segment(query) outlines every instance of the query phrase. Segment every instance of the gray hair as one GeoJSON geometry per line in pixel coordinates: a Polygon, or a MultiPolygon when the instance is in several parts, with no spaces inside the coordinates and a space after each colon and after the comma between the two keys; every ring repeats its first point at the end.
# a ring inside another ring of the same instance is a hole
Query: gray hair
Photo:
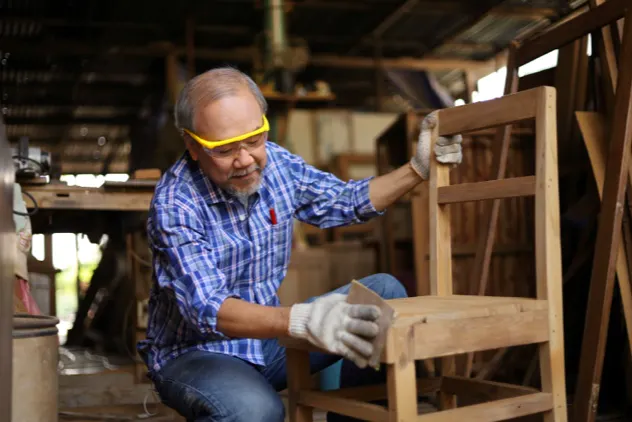
{"type": "Polygon", "coordinates": [[[176,128],[181,132],[185,129],[195,132],[194,123],[194,118],[197,107],[207,105],[226,96],[234,95],[245,87],[251,92],[259,104],[263,113],[267,113],[267,103],[262,93],[257,85],[249,76],[242,72],[231,67],[221,67],[209,70],[195,77],[187,82],[180,92],[175,106],[174,115],[176,128]]]}

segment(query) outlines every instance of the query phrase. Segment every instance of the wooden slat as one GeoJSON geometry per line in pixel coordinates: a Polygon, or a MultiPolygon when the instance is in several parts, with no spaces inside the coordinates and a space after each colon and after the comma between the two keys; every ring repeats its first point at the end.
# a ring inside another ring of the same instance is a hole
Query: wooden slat
{"type": "MultiPolygon", "coordinates": [[[[335,397],[316,391],[300,391],[298,394],[298,402],[307,408],[315,408],[357,418],[361,420],[380,422],[388,422],[388,410],[382,406],[345,398],[335,397]]],[[[416,399],[414,403],[416,410],[416,399]]]]}
{"type": "Polygon", "coordinates": [[[536,413],[544,412],[551,409],[552,405],[552,399],[550,394],[542,393],[535,393],[528,395],[499,400],[493,402],[480,404],[439,412],[418,416],[417,422],[452,422],[456,421],[479,422],[492,422],[508,420],[536,413]]]}
{"type": "Polygon", "coordinates": [[[608,0],[603,4],[570,20],[550,31],[548,31],[538,37],[524,42],[520,49],[518,57],[518,66],[525,64],[551,51],[561,47],[606,25],[624,16],[627,8],[631,7],[629,0],[608,0]]]}
{"type": "Polygon", "coordinates": [[[537,189],[535,200],[536,276],[536,295],[538,299],[549,301],[549,341],[539,346],[540,367],[542,391],[552,394],[554,405],[553,411],[545,415],[544,422],[566,422],[566,390],[565,379],[562,278],[562,265],[560,235],[560,212],[559,205],[557,135],[555,89],[546,87],[538,104],[536,123],[536,148],[535,146],[537,189]]]}
{"type": "Polygon", "coordinates": [[[532,394],[539,392],[535,388],[520,386],[506,383],[473,379],[464,377],[452,376],[450,377],[444,377],[441,381],[441,389],[457,396],[473,396],[488,401],[532,394]]]}
{"type": "MultiPolygon", "coordinates": [[[[580,130],[583,136],[584,141],[589,157],[599,194],[601,199],[603,193],[603,186],[605,174],[607,147],[606,122],[601,114],[594,112],[576,112],[576,116],[580,130]]],[[[632,350],[632,293],[631,289],[629,269],[625,251],[625,246],[622,242],[617,252],[616,271],[619,286],[630,350],[632,350]]]]}
{"type": "MultiPolygon", "coordinates": [[[[387,366],[388,408],[389,421],[401,421],[414,420],[417,414],[417,387],[415,377],[415,362],[412,355],[406,353],[402,353],[398,362],[387,366]]],[[[406,339],[400,338],[400,342],[406,339]]]]}
{"type": "Polygon", "coordinates": [[[439,119],[439,136],[446,136],[515,123],[533,118],[535,116],[536,102],[543,88],[539,87],[494,99],[461,106],[438,110],[439,119]]]}
{"type": "MultiPolygon", "coordinates": [[[[387,386],[384,384],[378,384],[376,385],[354,387],[349,387],[326,391],[322,391],[321,393],[327,396],[368,401],[378,400],[388,398],[387,386]]],[[[439,390],[442,384],[442,378],[418,378],[416,382],[418,394],[430,394],[439,390]]]]}
{"type": "MultiPolygon", "coordinates": [[[[414,347],[414,358],[418,360],[444,356],[450,356],[456,353],[466,353],[492,349],[544,342],[549,339],[549,331],[548,310],[537,310],[524,312],[465,319],[436,320],[431,323],[423,323],[422,319],[412,326],[415,342],[412,346],[406,343],[395,345],[399,348],[406,347],[414,347]]],[[[409,327],[393,327],[392,331],[402,331],[409,333],[409,327]]]]}
{"type": "Polygon", "coordinates": [[[309,355],[306,351],[290,349],[286,349],[288,392],[288,399],[289,404],[288,415],[291,422],[313,422],[313,409],[308,405],[302,401],[302,394],[307,393],[311,383],[310,376],[309,355]]]}
{"type": "MultiPolygon", "coordinates": [[[[579,422],[592,422],[595,418],[599,391],[594,387],[600,385],[614,285],[614,279],[618,250],[621,243],[623,209],[621,205],[624,201],[632,138],[632,25],[624,25],[614,111],[603,192],[602,208],[599,217],[599,225],[595,247],[595,252],[584,332],[577,385],[573,410],[575,419],[579,422]]],[[[625,18],[628,23],[632,21],[632,12],[628,11],[625,18]]],[[[607,5],[613,0],[608,0],[602,7],[607,5]]]]}
{"type": "Polygon", "coordinates": [[[455,185],[440,187],[438,192],[440,204],[459,203],[471,201],[487,200],[527,196],[531,196],[535,195],[535,176],[525,176],[506,179],[492,180],[482,182],[466,183],[455,185]]]}

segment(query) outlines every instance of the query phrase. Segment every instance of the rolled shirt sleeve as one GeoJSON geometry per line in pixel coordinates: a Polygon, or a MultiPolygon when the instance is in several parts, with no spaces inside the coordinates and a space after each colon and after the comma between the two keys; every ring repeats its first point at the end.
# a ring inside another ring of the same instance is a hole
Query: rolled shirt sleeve
{"type": "Polygon", "coordinates": [[[369,183],[372,177],[355,180],[343,181],[334,175],[320,170],[306,163],[299,156],[293,156],[289,159],[290,163],[289,167],[295,182],[296,194],[295,198],[296,218],[302,221],[322,228],[326,228],[361,223],[365,222],[377,216],[383,215],[385,211],[377,211],[370,199],[369,192],[369,183]]]}
{"type": "Polygon", "coordinates": [[[216,266],[213,260],[212,246],[201,219],[195,211],[185,203],[177,200],[170,204],[156,203],[151,209],[147,225],[148,237],[152,251],[155,276],[158,285],[173,292],[180,313],[187,323],[202,335],[222,339],[228,338],[217,329],[217,314],[224,301],[230,297],[240,298],[237,293],[229,290],[225,276],[216,266]]]}

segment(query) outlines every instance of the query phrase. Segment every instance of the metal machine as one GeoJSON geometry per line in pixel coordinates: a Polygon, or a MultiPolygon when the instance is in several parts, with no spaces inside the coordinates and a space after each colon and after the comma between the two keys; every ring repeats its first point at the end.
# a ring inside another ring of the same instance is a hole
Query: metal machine
{"type": "Polygon", "coordinates": [[[49,153],[37,147],[29,147],[29,138],[25,136],[20,138],[18,145],[11,148],[11,156],[13,160],[15,168],[15,173],[16,181],[23,182],[34,181],[50,174],[51,168],[51,157],[49,153]]]}

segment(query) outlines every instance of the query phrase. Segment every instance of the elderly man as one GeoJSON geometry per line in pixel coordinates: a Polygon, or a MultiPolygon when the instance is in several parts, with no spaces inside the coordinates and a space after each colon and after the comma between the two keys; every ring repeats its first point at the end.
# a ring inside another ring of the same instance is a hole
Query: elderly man
{"type": "MultiPolygon", "coordinates": [[[[162,401],[191,421],[283,422],[285,411],[277,392],[286,387],[285,352],[276,339],[285,336],[305,339],[333,354],[311,354],[311,371],[317,372],[344,358],[341,374],[342,387],[383,381],[384,373],[365,366],[372,351],[371,338],[377,334],[378,307],[346,304],[348,285],[322,297],[288,307],[281,307],[276,293],[286,273],[290,255],[294,218],[321,228],[362,223],[382,213],[392,203],[427,177],[430,157],[428,130],[422,132],[416,154],[407,165],[379,177],[345,182],[315,168],[268,139],[267,104],[261,92],[251,79],[233,68],[218,68],[200,75],[188,82],[181,92],[175,108],[176,124],[186,142],[186,152],[164,175],[156,187],[147,225],[155,276],[150,299],[147,338],[137,346],[162,401]]],[[[405,290],[395,278],[379,273],[359,281],[386,299],[405,297],[405,290]]],[[[444,164],[461,162],[460,136],[438,142],[435,153],[444,164]]],[[[338,415],[329,415],[329,420],[345,420],[338,415]]]]}

